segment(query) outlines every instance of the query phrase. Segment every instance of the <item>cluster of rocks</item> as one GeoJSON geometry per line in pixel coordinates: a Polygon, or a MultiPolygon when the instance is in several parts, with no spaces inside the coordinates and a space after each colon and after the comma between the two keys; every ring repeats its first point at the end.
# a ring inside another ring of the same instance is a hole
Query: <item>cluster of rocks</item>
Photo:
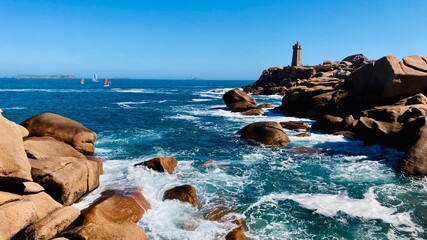
{"type": "MultiPolygon", "coordinates": [[[[102,192],[100,197],[83,210],[71,206],[83,196],[97,188],[99,184],[99,178],[103,171],[102,161],[94,156],[94,144],[97,134],[75,121],[53,113],[43,113],[30,118],[19,125],[6,119],[0,114],[0,189],[0,239],[35,239],[40,240],[55,239],[59,240],[74,239],[103,240],[128,239],[143,240],[147,239],[145,231],[136,224],[151,206],[138,187],[129,187],[118,189],[109,189],[102,192]]],[[[189,203],[195,207],[199,205],[195,188],[190,185],[183,185],[167,190],[164,195],[164,200],[174,199],[189,203]]],[[[134,165],[143,166],[151,170],[173,174],[178,161],[172,157],[159,157],[134,165]]],[[[237,225],[226,237],[226,239],[245,239],[243,224],[236,218],[231,220],[237,225]]],[[[230,221],[230,210],[221,216],[217,213],[207,219],[215,221],[230,221]]]]}
{"type": "MultiPolygon", "coordinates": [[[[292,92],[292,87],[301,85],[302,81],[309,79],[316,79],[317,82],[329,81],[331,79],[336,81],[332,82],[337,82],[344,79],[358,68],[370,62],[368,60],[363,54],[357,54],[344,58],[341,62],[331,61],[324,61],[322,64],[314,66],[297,66],[277,67],[273,67],[263,71],[263,73],[257,81],[250,85],[242,87],[244,91],[256,95],[272,95],[276,94],[280,95],[284,95],[292,92]]],[[[325,86],[330,86],[335,83],[326,83],[325,86]]]]}
{"type": "Polygon", "coordinates": [[[325,61],[322,65],[311,67],[293,67],[273,68],[265,71],[258,81],[251,85],[244,87],[244,91],[256,94],[284,94],[282,104],[279,108],[285,115],[309,118],[317,121],[312,126],[312,130],[330,134],[340,134],[355,139],[360,139],[369,144],[374,144],[378,143],[393,147],[407,153],[396,170],[412,175],[427,175],[427,130],[426,126],[427,108],[427,57],[417,56],[409,56],[400,61],[395,57],[387,56],[375,61],[369,61],[361,54],[348,57],[340,62],[325,61]],[[280,92],[272,92],[275,88],[281,88],[280,92]]]}

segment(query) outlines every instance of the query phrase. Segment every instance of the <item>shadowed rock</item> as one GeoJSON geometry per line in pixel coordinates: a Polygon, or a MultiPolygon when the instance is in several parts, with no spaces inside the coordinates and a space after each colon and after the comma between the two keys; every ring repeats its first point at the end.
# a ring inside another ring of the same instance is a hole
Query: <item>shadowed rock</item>
{"type": "Polygon", "coordinates": [[[397,170],[411,175],[419,176],[423,176],[427,175],[427,129],[425,126],[421,131],[420,137],[416,143],[411,147],[403,159],[401,160],[397,170]]]}

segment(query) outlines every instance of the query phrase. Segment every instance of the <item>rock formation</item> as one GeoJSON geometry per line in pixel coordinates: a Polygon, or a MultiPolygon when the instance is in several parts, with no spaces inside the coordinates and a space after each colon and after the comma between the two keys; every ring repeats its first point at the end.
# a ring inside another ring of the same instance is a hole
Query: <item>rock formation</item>
{"type": "Polygon", "coordinates": [[[284,94],[282,104],[279,108],[285,115],[309,118],[317,120],[312,126],[312,130],[333,134],[339,134],[364,140],[368,144],[380,143],[407,152],[398,169],[400,171],[413,175],[427,175],[427,159],[423,158],[427,154],[424,144],[424,131],[427,120],[427,99],[424,95],[427,91],[427,57],[417,56],[409,56],[400,61],[395,57],[387,56],[375,61],[368,61],[361,53],[344,58],[342,62],[325,61],[319,65],[311,67],[275,67],[264,71],[258,81],[251,85],[244,87],[245,91],[254,94],[284,94]]]}
{"type": "Polygon", "coordinates": [[[187,184],[187,185],[178,186],[171,189],[167,190],[164,194],[163,200],[177,200],[191,204],[193,207],[197,207],[199,201],[198,201],[196,189],[192,186],[187,184]]]}
{"type": "Polygon", "coordinates": [[[77,150],[86,155],[94,155],[94,147],[93,145],[96,139],[96,134],[77,122],[68,118],[56,114],[50,113],[43,113],[30,118],[24,121],[21,125],[27,128],[29,132],[29,136],[40,137],[49,136],[54,138],[59,141],[65,142],[73,147],[77,150]]]}
{"type": "Polygon", "coordinates": [[[288,144],[289,140],[288,136],[284,131],[281,125],[277,122],[257,122],[248,125],[238,131],[242,138],[259,143],[271,146],[285,146],[288,144]]]}
{"type": "Polygon", "coordinates": [[[167,172],[172,175],[177,165],[177,161],[176,158],[172,157],[157,157],[141,163],[134,164],[136,165],[133,166],[145,166],[150,169],[152,169],[159,172],[167,172]]]}

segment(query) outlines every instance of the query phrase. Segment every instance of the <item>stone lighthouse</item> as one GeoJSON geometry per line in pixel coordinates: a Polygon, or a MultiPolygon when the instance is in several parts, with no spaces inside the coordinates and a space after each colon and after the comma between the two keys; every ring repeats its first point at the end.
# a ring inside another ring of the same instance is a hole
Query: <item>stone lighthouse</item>
{"type": "Polygon", "coordinates": [[[301,58],[301,51],[302,47],[298,42],[292,47],[293,49],[292,62],[291,66],[300,66],[302,65],[301,58]]]}

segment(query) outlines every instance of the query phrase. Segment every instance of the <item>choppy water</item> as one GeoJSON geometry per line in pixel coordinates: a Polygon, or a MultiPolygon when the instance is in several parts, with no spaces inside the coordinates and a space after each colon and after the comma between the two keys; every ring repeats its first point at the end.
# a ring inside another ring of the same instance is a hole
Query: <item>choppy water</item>
{"type": "MultiPolygon", "coordinates": [[[[246,124],[262,120],[285,121],[296,119],[268,112],[267,116],[242,116],[225,110],[221,94],[212,90],[224,90],[245,85],[250,81],[210,81],[114,80],[111,88],[105,89],[101,85],[86,81],[86,85],[80,85],[78,80],[24,80],[2,79],[0,83],[0,106],[3,110],[3,115],[16,122],[20,122],[33,115],[47,111],[53,112],[75,119],[97,133],[96,154],[104,160],[105,173],[101,178],[101,186],[76,206],[83,207],[95,199],[102,190],[112,187],[140,186],[152,207],[139,223],[146,231],[150,239],[222,239],[228,231],[234,227],[232,223],[211,222],[203,219],[203,212],[216,206],[226,206],[235,209],[246,225],[248,236],[252,239],[401,239],[427,238],[427,178],[412,179],[395,173],[394,169],[403,153],[379,145],[365,146],[360,141],[349,141],[339,136],[317,134],[304,138],[293,137],[297,132],[287,131],[292,141],[288,147],[269,148],[249,145],[234,134],[246,124]],[[185,204],[172,201],[161,201],[164,192],[171,187],[188,183],[194,185],[197,189],[202,209],[196,210],[185,204]],[[167,175],[141,168],[134,168],[133,164],[157,156],[174,155],[179,161],[175,175],[167,175]],[[300,146],[319,148],[320,153],[300,154],[293,149],[300,146]],[[201,164],[208,160],[215,160],[214,167],[205,167],[201,164]]],[[[256,97],[258,103],[280,104],[281,97],[256,97]]]]}

